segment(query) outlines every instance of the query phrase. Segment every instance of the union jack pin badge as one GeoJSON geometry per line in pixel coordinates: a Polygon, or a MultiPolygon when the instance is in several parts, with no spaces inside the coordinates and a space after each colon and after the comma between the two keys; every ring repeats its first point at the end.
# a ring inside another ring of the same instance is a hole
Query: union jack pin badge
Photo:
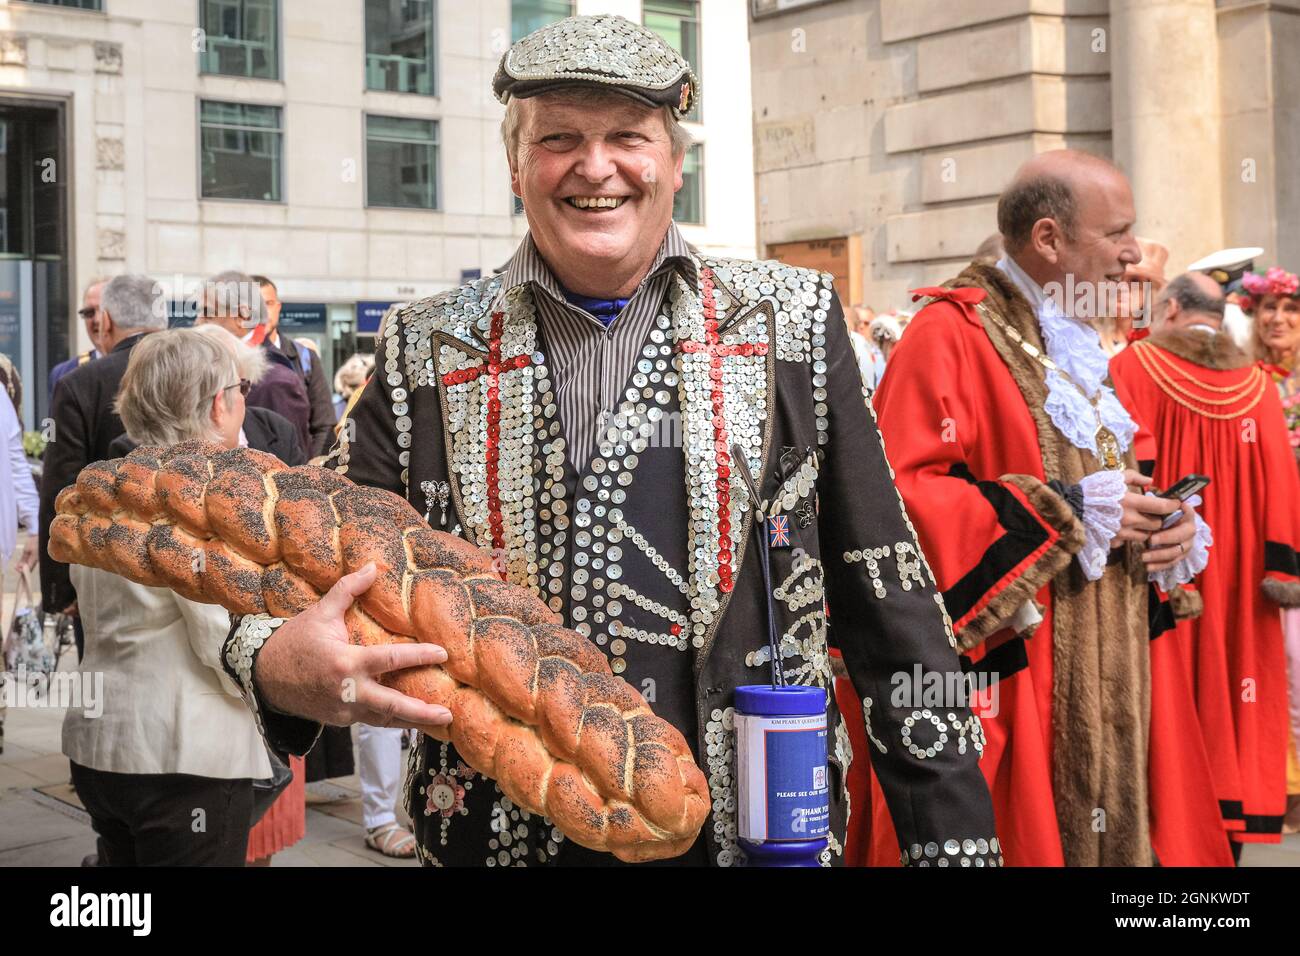
{"type": "Polygon", "coordinates": [[[773,548],[786,548],[790,547],[789,517],[785,515],[777,515],[768,519],[769,546],[773,548]]]}

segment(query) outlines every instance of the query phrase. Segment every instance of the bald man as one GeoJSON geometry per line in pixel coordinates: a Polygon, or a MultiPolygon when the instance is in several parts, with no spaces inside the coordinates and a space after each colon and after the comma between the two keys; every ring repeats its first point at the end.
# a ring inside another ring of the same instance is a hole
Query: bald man
{"type": "Polygon", "coordinates": [[[1184,274],[1176,278],[1158,294],[1153,308],[1152,327],[1153,335],[1175,331],[1198,331],[1211,336],[1216,335],[1222,328],[1227,300],[1222,286],[1208,275],[1198,272],[1184,274]]]}
{"type": "Polygon", "coordinates": [[[1204,612],[1196,619],[1179,622],[1174,648],[1184,657],[1225,830],[1236,854],[1247,843],[1279,843],[1285,814],[1289,688],[1279,607],[1300,605],[1300,580],[1295,573],[1300,540],[1300,488],[1280,400],[1268,374],[1239,349],[1229,334],[1220,332],[1226,304],[1222,287],[1207,275],[1195,273],[1177,277],[1156,297],[1152,335],[1116,356],[1109,365],[1116,390],[1129,412],[1152,434],[1153,478],[1164,487],[1191,473],[1212,476],[1201,510],[1214,531],[1216,555],[1198,581],[1204,612]]]}
{"type": "MultiPolygon", "coordinates": [[[[1040,154],[1020,168],[999,203],[997,218],[1004,251],[994,264],[977,261],[944,287],[916,290],[917,299],[929,299],[893,353],[875,404],[900,491],[934,570],[977,691],[987,740],[981,766],[991,786],[1007,865],[1150,865],[1154,850],[1162,862],[1226,862],[1214,801],[1200,803],[1201,828],[1220,842],[1198,859],[1178,833],[1163,843],[1150,824],[1160,797],[1148,788],[1148,724],[1152,710],[1148,579],[1174,589],[1205,565],[1192,508],[1146,494],[1132,449],[1136,428],[1107,383],[1107,359],[1092,324],[1115,298],[1115,285],[1142,256],[1134,234],[1134,201],[1125,176],[1103,159],[1072,150],[1040,154]],[[1181,509],[1178,523],[1162,531],[1162,520],[1181,509]]],[[[1185,762],[1209,778],[1203,750],[1185,762]]],[[[871,836],[887,830],[877,818],[871,836]]]]}

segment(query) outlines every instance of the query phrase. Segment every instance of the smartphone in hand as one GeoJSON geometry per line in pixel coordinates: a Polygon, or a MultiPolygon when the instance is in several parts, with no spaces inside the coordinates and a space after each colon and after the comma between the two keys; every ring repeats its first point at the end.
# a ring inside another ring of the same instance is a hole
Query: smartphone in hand
{"type": "MultiPolygon", "coordinates": [[[[1159,497],[1185,501],[1203,490],[1212,482],[1208,476],[1193,474],[1189,474],[1181,479],[1164,491],[1155,493],[1159,497]]],[[[1177,524],[1183,517],[1183,512],[1179,510],[1165,517],[1162,523],[1161,530],[1165,530],[1177,524]]]]}

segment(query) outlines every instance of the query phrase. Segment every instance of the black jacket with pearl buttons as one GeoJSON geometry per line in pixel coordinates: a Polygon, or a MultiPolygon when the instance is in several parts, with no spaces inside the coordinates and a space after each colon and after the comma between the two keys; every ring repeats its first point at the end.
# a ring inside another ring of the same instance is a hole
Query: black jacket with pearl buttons
{"type": "MultiPolygon", "coordinates": [[[[771,678],[768,613],[774,613],[785,680],[828,689],[827,757],[831,811],[827,866],[841,863],[849,812],[845,776],[851,761],[871,758],[907,861],[948,863],[954,843],[979,864],[999,864],[990,799],[978,763],[983,734],[962,699],[921,700],[918,673],[926,686],[963,687],[950,624],[899,498],[828,275],[782,265],[700,257],[698,285],[676,276],[618,407],[607,410],[607,430],[581,474],[568,459],[553,397],[557,387],[528,285],[501,291],[498,276],[408,306],[379,343],[376,372],[343,427],[329,464],[355,481],[404,494],[433,524],[497,551],[506,577],[532,589],[609,655],[613,666],[690,740],[713,793],[713,812],[686,863],[739,864],[733,689],[771,678]],[[733,447],[756,477],[766,513],[784,519],[785,534],[770,551],[771,602],[765,594],[754,511],[733,447]],[[866,721],[852,736],[868,743],[855,754],[835,701],[832,661],[839,655],[866,721]]],[[[569,846],[549,822],[520,810],[445,744],[426,738],[413,751],[408,804],[426,864],[507,865],[613,861],[569,846]]],[[[311,744],[316,727],[261,709],[271,743],[296,753],[311,744]]]]}

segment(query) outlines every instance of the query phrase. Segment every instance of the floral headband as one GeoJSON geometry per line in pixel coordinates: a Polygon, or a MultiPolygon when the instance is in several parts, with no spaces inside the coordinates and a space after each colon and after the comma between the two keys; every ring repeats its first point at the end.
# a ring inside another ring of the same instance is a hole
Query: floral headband
{"type": "Polygon", "coordinates": [[[1295,297],[1300,289],[1300,277],[1279,267],[1272,267],[1263,274],[1252,272],[1245,273],[1240,281],[1245,294],[1240,305],[1245,311],[1252,311],[1263,297],[1271,295],[1295,297]]]}

